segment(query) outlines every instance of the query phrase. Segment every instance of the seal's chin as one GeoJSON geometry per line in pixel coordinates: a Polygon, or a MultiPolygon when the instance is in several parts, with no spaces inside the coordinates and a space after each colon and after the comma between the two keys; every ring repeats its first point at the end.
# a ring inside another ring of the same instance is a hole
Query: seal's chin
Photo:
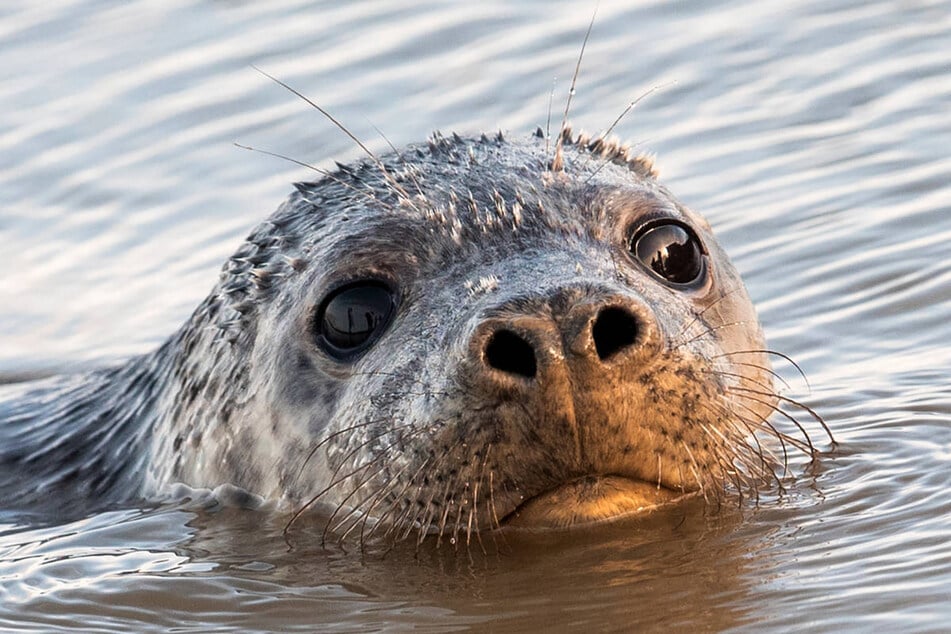
{"type": "Polygon", "coordinates": [[[676,491],[641,481],[619,476],[588,476],[567,483],[529,499],[508,516],[504,522],[507,526],[536,529],[559,529],[605,522],[650,511],[662,506],[696,495],[693,491],[676,491]]]}

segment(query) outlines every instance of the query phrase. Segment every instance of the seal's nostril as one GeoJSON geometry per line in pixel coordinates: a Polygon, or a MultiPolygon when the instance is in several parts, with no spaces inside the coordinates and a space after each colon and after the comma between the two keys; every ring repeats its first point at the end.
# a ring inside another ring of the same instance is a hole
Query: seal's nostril
{"type": "Polygon", "coordinates": [[[638,330],[638,321],[636,317],[625,309],[614,307],[609,307],[602,310],[598,315],[592,328],[592,335],[598,356],[603,362],[616,353],[632,345],[636,342],[638,330]]]}
{"type": "Polygon", "coordinates": [[[518,335],[508,330],[499,330],[492,335],[485,348],[484,355],[485,360],[491,367],[504,372],[530,378],[534,378],[537,372],[537,364],[534,350],[531,345],[518,335]]]}

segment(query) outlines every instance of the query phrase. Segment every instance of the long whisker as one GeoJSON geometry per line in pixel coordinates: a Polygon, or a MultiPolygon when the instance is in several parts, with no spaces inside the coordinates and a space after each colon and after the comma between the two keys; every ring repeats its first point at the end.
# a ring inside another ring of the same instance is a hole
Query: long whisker
{"type": "MultiPolygon", "coordinates": [[[[375,525],[371,528],[370,533],[366,533],[366,528],[367,522],[379,501],[383,499],[383,495],[378,496],[377,500],[366,512],[363,519],[360,538],[362,548],[375,529],[388,519],[393,510],[395,510],[405,493],[414,483],[419,474],[430,465],[431,458],[427,457],[419,466],[415,473],[406,482],[398,492],[393,492],[393,500],[390,504],[376,519],[375,525]]],[[[381,487],[381,494],[383,490],[381,487]]]]}
{"type": "Polygon", "coordinates": [[[406,168],[406,172],[412,181],[417,192],[421,199],[425,199],[426,197],[414,172],[410,165],[405,159],[403,155],[399,150],[379,128],[371,123],[373,128],[386,143],[394,153],[401,164],[406,168]]]}
{"type": "Polygon", "coordinates": [[[725,292],[713,302],[702,310],[694,314],[693,319],[685,325],[677,335],[672,339],[675,341],[686,335],[686,334],[694,324],[701,320],[706,313],[717,306],[735,293],[739,292],[744,289],[740,284],[725,292]]]}
{"type": "Polygon", "coordinates": [[[555,148],[555,154],[552,160],[550,169],[553,173],[563,170],[563,158],[562,153],[565,134],[568,128],[568,118],[570,110],[571,102],[576,90],[576,85],[585,51],[597,14],[598,7],[596,7],[586,31],[580,52],[578,57],[567,97],[561,126],[555,148]]]}
{"type": "Polygon", "coordinates": [[[762,354],[775,356],[784,360],[794,367],[801,377],[806,385],[807,389],[811,392],[811,387],[807,378],[801,367],[789,356],[780,352],[769,349],[751,349],[747,350],[741,350],[724,353],[710,357],[713,359],[745,354],[762,354]]]}
{"type": "Polygon", "coordinates": [[[700,475],[700,468],[689,446],[686,442],[682,441],[680,443],[685,450],[691,462],[690,468],[694,476],[694,478],[705,501],[710,502],[707,494],[707,488],[703,480],[700,475]]]}
{"type": "Polygon", "coordinates": [[[748,320],[742,320],[740,321],[730,322],[718,325],[713,327],[709,327],[704,331],[695,336],[675,344],[671,346],[671,350],[676,350],[702,338],[712,334],[717,331],[732,327],[746,326],[756,322],[748,320]]]}
{"type": "MultiPolygon", "coordinates": [[[[368,468],[385,456],[386,452],[382,451],[373,459],[357,467],[342,477],[336,477],[340,470],[356,452],[378,439],[383,434],[371,437],[351,450],[347,455],[343,457],[337,467],[331,475],[331,482],[308,500],[291,518],[284,527],[285,538],[294,523],[314,504],[328,492],[344,481],[368,468]]],[[[404,439],[400,438],[384,448],[387,450],[404,439]]]]}
{"type": "Polygon", "coordinates": [[[792,389],[790,384],[777,372],[770,367],[753,363],[734,361],[733,360],[732,365],[752,368],[761,371],[770,375],[781,383],[785,389],[790,390],[792,389]]]}
{"type": "MultiPolygon", "coordinates": [[[[384,464],[374,471],[365,471],[362,479],[353,486],[351,492],[337,504],[336,508],[327,521],[322,536],[322,540],[326,540],[327,534],[336,532],[353,515],[360,512],[361,507],[385,489],[385,485],[373,493],[369,494],[353,507],[349,511],[337,524],[333,526],[334,519],[347,503],[365,484],[384,471],[384,464]]],[[[397,438],[389,445],[381,450],[369,461],[364,466],[379,464],[380,460],[386,457],[389,449],[396,445],[401,444],[419,435],[422,430],[417,429],[408,435],[399,434],[397,438]]],[[[392,475],[389,481],[397,480],[400,472],[392,475]]],[[[363,468],[355,469],[351,475],[344,478],[351,477],[363,468]]],[[[341,536],[338,541],[343,542],[346,534],[341,536]]],[[[345,464],[347,458],[340,463],[345,464]]]]}
{"type": "MultiPolygon", "coordinates": [[[[608,128],[597,137],[595,141],[589,144],[589,148],[598,148],[599,142],[603,143],[625,116],[639,103],[648,96],[657,91],[668,86],[676,83],[674,80],[665,84],[657,85],[652,87],[635,99],[631,101],[628,105],[608,128]]],[[[597,167],[584,181],[584,185],[586,185],[597,176],[602,169],[611,162],[615,154],[613,153],[607,153],[602,159],[600,163],[597,167]]],[[[627,152],[643,143],[643,140],[637,144],[626,146],[627,152]]],[[[603,144],[599,147],[605,147],[603,144]]]]}
{"type": "MultiPolygon", "coordinates": [[[[389,494],[393,493],[392,483],[397,482],[411,465],[407,464],[397,472],[393,473],[389,479],[374,492],[370,494],[349,512],[345,517],[340,520],[332,532],[336,532],[353,516],[359,513],[362,517],[357,517],[346,531],[340,534],[339,541],[344,542],[347,537],[357,526],[361,526],[360,539],[361,551],[365,550],[366,544],[365,536],[367,523],[372,516],[377,505],[389,494]],[[364,510],[360,509],[368,500],[373,502],[364,510]]],[[[429,461],[428,457],[418,468],[423,469],[429,461]]],[[[379,469],[373,476],[379,474],[383,469],[379,469]]],[[[396,493],[396,500],[403,493],[396,493]]]]}
{"type": "MultiPolygon", "coordinates": [[[[368,426],[381,423],[380,419],[373,419],[367,421],[346,427],[329,434],[317,443],[309,452],[299,470],[296,477],[298,481],[303,473],[308,463],[316,454],[319,450],[332,440],[340,436],[368,426]]],[[[379,438],[381,435],[407,427],[409,425],[404,425],[384,430],[372,439],[379,438]]]]}
{"type": "Polygon", "coordinates": [[[745,375],[740,373],[729,372],[724,370],[714,369],[700,369],[701,372],[713,375],[739,379],[741,383],[745,382],[768,391],[772,391],[772,385],[745,375]]]}
{"type": "Polygon", "coordinates": [[[551,92],[550,91],[546,122],[545,137],[546,142],[545,149],[545,156],[548,156],[550,145],[550,138],[551,120],[555,87],[557,78],[553,78],[551,92]]]}
{"type": "MultiPolygon", "coordinates": [[[[417,543],[417,549],[421,545],[431,520],[433,505],[438,490],[433,486],[430,490],[429,500],[423,505],[408,505],[401,515],[388,523],[387,518],[398,508],[399,499],[395,500],[389,506],[380,516],[377,522],[367,534],[367,538],[371,536],[385,523],[389,524],[383,532],[383,537],[387,538],[391,535],[395,536],[395,541],[406,539],[415,526],[419,532],[417,543]],[[420,513],[426,514],[420,519],[420,513]]],[[[425,484],[425,477],[421,481],[420,476],[433,474],[438,472],[444,462],[450,460],[453,453],[462,442],[460,438],[443,453],[432,462],[426,470],[419,469],[405,486],[404,491],[415,485],[417,489],[414,499],[418,500],[425,484]]]]}
{"type": "Polygon", "coordinates": [[[352,184],[345,181],[329,171],[315,166],[306,162],[275,152],[254,147],[235,142],[232,144],[239,148],[272,157],[280,159],[305,168],[315,172],[328,179],[360,195],[365,197],[387,209],[392,209],[392,206],[379,199],[371,190],[358,188],[352,184]]]}
{"type": "MultiPolygon", "coordinates": [[[[744,418],[741,419],[748,428],[755,427],[756,431],[765,432],[769,432],[779,441],[783,456],[782,462],[784,470],[788,471],[788,467],[789,457],[787,447],[787,443],[792,445],[801,451],[809,455],[813,455],[811,444],[807,444],[778,430],[766,417],[761,417],[755,421],[744,418]]],[[[736,404],[745,409],[751,416],[759,416],[758,412],[744,403],[738,401],[736,404]]],[[[757,402],[765,404],[762,400],[757,402]]],[[[756,433],[752,432],[755,439],[756,433]]]]}
{"type": "Polygon", "coordinates": [[[631,112],[639,103],[649,96],[658,91],[676,84],[676,81],[670,81],[663,84],[654,85],[629,103],[626,108],[622,111],[614,121],[605,131],[598,135],[600,139],[606,139],[625,116],[631,112]]]}
{"type": "MultiPolygon", "coordinates": [[[[791,422],[802,432],[805,441],[800,441],[786,434],[781,434],[768,420],[764,419],[763,426],[768,426],[780,441],[790,442],[813,459],[819,454],[814,447],[810,437],[800,422],[790,414],[768,400],[756,398],[748,395],[736,395],[751,401],[764,405],[791,422]]],[[[741,406],[748,407],[741,403],[740,403],[741,406]]]]}
{"type": "MultiPolygon", "coordinates": [[[[747,388],[739,387],[735,387],[730,390],[737,390],[777,399],[800,409],[808,413],[823,429],[828,437],[834,448],[837,444],[830,429],[823,418],[813,409],[800,402],[785,396],[776,394],[771,392],[763,392],[747,388]]],[[[801,425],[797,422],[796,424],[808,439],[808,434],[803,430],[801,425]]],[[[810,441],[810,447],[812,446],[810,441]]]]}
{"type": "MultiPolygon", "coordinates": [[[[444,455],[439,457],[434,462],[430,456],[426,458],[412,476],[405,483],[399,492],[395,493],[393,501],[384,510],[378,517],[374,525],[368,533],[361,529],[361,543],[369,539],[378,528],[383,525],[397,508],[406,491],[413,487],[419,477],[427,467],[431,465],[434,467],[439,464],[444,455]]],[[[409,504],[403,512],[402,516],[392,523],[394,527],[401,525],[413,510],[412,504],[409,504]]],[[[425,433],[431,433],[438,425],[434,424],[426,428],[425,433]]],[[[418,485],[417,498],[422,485],[418,485]]],[[[393,528],[387,529],[386,534],[390,533],[393,528]]],[[[364,526],[365,528],[367,518],[365,516],[364,526]]],[[[372,512],[372,508],[367,511],[368,514],[372,512]]]]}
{"type": "Polygon", "coordinates": [[[398,193],[405,199],[411,198],[398,182],[394,179],[380,159],[351,131],[330,113],[315,102],[288,84],[252,64],[254,69],[266,77],[284,88],[315,109],[354,142],[377,166],[384,177],[394,189],[398,193]]]}
{"type": "MultiPolygon", "coordinates": [[[[718,429],[717,432],[724,440],[726,444],[724,446],[732,449],[733,455],[737,455],[736,447],[748,448],[750,454],[756,457],[759,464],[759,472],[768,473],[778,480],[773,470],[766,461],[767,456],[774,460],[775,458],[770,450],[763,446],[756,432],[759,424],[749,420],[728,409],[724,404],[717,404],[718,411],[711,406],[702,403],[704,408],[718,416],[740,423],[755,444],[755,449],[744,442],[739,438],[728,439],[718,429]]],[[[752,470],[752,466],[747,462],[746,467],[752,470]]]]}

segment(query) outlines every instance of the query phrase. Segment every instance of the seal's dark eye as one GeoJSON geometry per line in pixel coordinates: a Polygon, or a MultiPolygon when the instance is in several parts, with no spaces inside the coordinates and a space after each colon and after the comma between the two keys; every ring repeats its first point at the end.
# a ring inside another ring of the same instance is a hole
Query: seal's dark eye
{"type": "Polygon", "coordinates": [[[702,247],[693,232],[681,224],[670,222],[649,225],[635,234],[630,243],[630,252],[637,259],[665,281],[675,284],[689,284],[699,279],[705,271],[702,247]]]}
{"type": "Polygon", "coordinates": [[[350,359],[366,349],[381,334],[392,318],[396,304],[394,294],[390,288],[377,281],[368,280],[353,283],[336,290],[325,299],[318,310],[315,324],[318,342],[328,354],[339,359],[350,359]]]}

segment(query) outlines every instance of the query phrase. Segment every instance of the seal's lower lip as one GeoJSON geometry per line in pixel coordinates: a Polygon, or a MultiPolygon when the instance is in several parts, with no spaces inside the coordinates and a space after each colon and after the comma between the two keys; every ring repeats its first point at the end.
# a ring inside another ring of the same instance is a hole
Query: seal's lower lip
{"type": "Polygon", "coordinates": [[[641,481],[619,476],[589,476],[565,484],[529,499],[508,516],[504,523],[508,526],[523,528],[535,528],[556,529],[604,522],[649,511],[695,495],[693,491],[676,491],[641,481]]]}

